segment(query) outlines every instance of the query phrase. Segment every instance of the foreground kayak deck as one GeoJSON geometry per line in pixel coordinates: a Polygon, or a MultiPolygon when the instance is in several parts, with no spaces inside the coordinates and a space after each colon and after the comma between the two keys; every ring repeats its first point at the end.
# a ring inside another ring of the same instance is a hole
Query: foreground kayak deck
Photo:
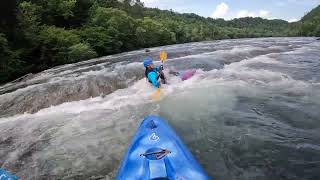
{"type": "Polygon", "coordinates": [[[190,152],[166,121],[157,116],[149,116],[144,119],[136,133],[121,166],[117,176],[117,180],[142,180],[159,179],[182,180],[207,180],[209,178],[190,152]]]}
{"type": "Polygon", "coordinates": [[[0,180],[17,180],[19,179],[15,176],[11,174],[5,170],[1,168],[0,169],[0,180]]]}

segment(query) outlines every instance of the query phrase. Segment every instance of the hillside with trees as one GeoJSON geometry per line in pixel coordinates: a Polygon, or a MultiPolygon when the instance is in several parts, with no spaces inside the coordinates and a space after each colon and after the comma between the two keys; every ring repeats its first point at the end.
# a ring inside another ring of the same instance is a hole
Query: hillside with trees
{"type": "Polygon", "coordinates": [[[319,6],[315,8],[307,14],[302,18],[300,24],[301,22],[301,35],[306,36],[320,36],[320,4],[319,6]]]}
{"type": "Polygon", "coordinates": [[[226,21],[222,19],[205,18],[194,14],[181,14],[168,10],[161,10],[154,8],[147,8],[139,1],[125,0],[121,1],[111,0],[13,0],[0,2],[0,83],[7,82],[28,73],[35,73],[54,66],[81,61],[86,59],[139,49],[164,45],[209,40],[240,38],[295,36],[300,34],[308,36],[319,35],[319,6],[303,19],[303,24],[294,25],[282,20],[268,20],[260,18],[243,18],[226,21]]]}

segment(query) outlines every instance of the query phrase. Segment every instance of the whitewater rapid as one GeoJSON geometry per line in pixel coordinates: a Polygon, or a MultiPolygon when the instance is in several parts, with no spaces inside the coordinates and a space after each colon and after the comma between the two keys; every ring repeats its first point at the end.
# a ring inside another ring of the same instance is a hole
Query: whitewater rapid
{"type": "Polygon", "coordinates": [[[0,87],[0,165],[14,173],[22,179],[113,179],[133,134],[145,115],[154,114],[163,116],[175,129],[210,176],[215,179],[315,179],[320,176],[320,111],[320,42],[312,38],[263,38],[259,39],[230,40],[193,43],[153,48],[149,54],[141,50],[58,67],[44,71],[20,82],[9,83],[0,87]],[[165,64],[166,72],[170,69],[178,70],[197,69],[196,73],[190,80],[182,81],[177,77],[168,75],[169,84],[162,87],[161,101],[154,101],[151,97],[154,90],[144,79],[144,70],[141,62],[143,57],[150,56],[156,59],[160,50],[167,50],[169,58],[165,64]]]}

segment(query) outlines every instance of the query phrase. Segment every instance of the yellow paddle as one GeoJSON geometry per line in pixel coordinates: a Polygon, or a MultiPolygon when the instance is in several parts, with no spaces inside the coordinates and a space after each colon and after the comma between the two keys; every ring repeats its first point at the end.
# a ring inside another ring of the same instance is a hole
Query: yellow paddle
{"type": "MultiPolygon", "coordinates": [[[[159,87],[155,92],[151,95],[153,100],[158,101],[161,99],[161,91],[159,87]]],[[[163,64],[167,59],[167,53],[165,51],[161,51],[160,54],[160,59],[162,63],[163,64]]]]}
{"type": "Polygon", "coordinates": [[[161,51],[160,54],[160,59],[163,64],[167,59],[167,53],[165,51],[161,51]]]}
{"type": "Polygon", "coordinates": [[[151,94],[152,99],[155,101],[160,101],[161,97],[161,92],[160,88],[157,88],[157,90],[151,94]]]}

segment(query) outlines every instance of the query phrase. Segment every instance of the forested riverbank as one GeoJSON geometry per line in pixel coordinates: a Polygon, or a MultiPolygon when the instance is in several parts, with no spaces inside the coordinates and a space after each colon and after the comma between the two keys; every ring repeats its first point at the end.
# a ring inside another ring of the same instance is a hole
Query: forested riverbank
{"type": "Polygon", "coordinates": [[[251,17],[229,20],[206,18],[193,14],[180,14],[170,10],[161,10],[153,8],[147,8],[139,1],[126,0],[121,2],[114,0],[50,0],[46,1],[32,0],[28,1],[22,0],[15,0],[6,2],[1,2],[0,31],[0,83],[4,83],[29,73],[35,73],[59,65],[77,62],[88,59],[137,49],[190,42],[225,39],[267,37],[300,36],[320,36],[320,22],[319,7],[313,10],[298,22],[292,23],[282,20],[269,20],[251,17]]]}

